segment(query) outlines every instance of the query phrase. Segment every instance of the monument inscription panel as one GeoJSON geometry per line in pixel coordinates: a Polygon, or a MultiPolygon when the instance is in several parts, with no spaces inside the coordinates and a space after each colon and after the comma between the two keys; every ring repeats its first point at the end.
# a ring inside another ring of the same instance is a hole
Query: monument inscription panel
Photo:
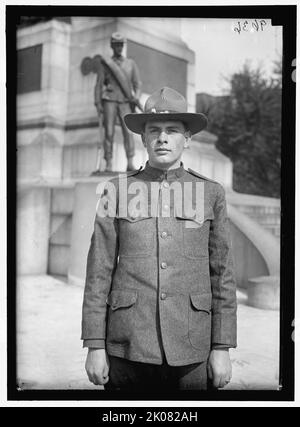
{"type": "Polygon", "coordinates": [[[28,93],[33,91],[37,91],[41,90],[41,68],[42,48],[42,44],[37,45],[26,48],[17,51],[17,94],[23,94],[28,93]]]}

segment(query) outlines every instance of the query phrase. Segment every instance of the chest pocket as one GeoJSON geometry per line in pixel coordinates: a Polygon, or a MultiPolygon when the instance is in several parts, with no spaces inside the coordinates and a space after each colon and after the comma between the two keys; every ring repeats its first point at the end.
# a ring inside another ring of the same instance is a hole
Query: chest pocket
{"type": "Polygon", "coordinates": [[[182,235],[182,239],[184,255],[188,258],[193,259],[208,257],[209,253],[208,252],[209,234],[211,222],[215,217],[212,211],[205,214],[203,221],[196,218],[192,218],[184,215],[176,216],[177,220],[180,224],[182,235]]]}
{"type": "Polygon", "coordinates": [[[154,249],[155,225],[155,218],[149,217],[131,217],[118,217],[119,231],[119,240],[120,244],[119,249],[119,255],[125,257],[145,257],[150,255],[154,249]]]}

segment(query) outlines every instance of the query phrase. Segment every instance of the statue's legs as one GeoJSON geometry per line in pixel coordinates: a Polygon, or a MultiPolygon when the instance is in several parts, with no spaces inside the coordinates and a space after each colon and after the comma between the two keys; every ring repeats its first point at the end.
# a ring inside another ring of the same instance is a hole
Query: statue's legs
{"type": "Polygon", "coordinates": [[[135,148],[134,139],[132,133],[128,131],[128,130],[123,119],[124,115],[128,114],[132,112],[129,103],[122,103],[118,104],[118,115],[119,117],[122,130],[124,145],[125,150],[127,158],[127,170],[135,170],[135,168],[133,164],[133,159],[135,152],[135,148]]]}
{"type": "Polygon", "coordinates": [[[111,101],[103,100],[103,111],[104,119],[103,121],[105,133],[104,146],[104,157],[106,161],[106,171],[112,171],[112,165],[113,145],[115,125],[118,110],[118,106],[116,102],[111,101]]]}

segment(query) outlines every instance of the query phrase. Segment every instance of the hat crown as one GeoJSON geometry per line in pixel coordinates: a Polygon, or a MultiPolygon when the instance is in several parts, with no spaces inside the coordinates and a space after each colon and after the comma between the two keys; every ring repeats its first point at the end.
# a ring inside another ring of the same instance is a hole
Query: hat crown
{"type": "Polygon", "coordinates": [[[157,91],[152,94],[147,100],[145,104],[145,113],[187,113],[187,103],[185,99],[181,94],[176,91],[172,89],[167,87],[163,87],[157,91]]]}
{"type": "Polygon", "coordinates": [[[111,43],[123,43],[125,42],[125,38],[122,34],[118,32],[114,32],[111,36],[111,43]]]}

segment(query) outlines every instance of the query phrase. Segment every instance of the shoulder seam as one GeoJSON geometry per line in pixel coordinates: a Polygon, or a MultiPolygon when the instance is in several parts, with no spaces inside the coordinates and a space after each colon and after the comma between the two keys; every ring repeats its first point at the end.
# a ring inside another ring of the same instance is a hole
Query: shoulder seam
{"type": "Polygon", "coordinates": [[[133,176],[137,174],[141,171],[143,167],[142,166],[138,169],[133,171],[128,171],[121,175],[119,176],[126,177],[133,176]]]}
{"type": "Polygon", "coordinates": [[[214,183],[219,184],[218,182],[207,177],[203,175],[202,175],[195,171],[189,168],[188,167],[188,172],[195,176],[203,179],[214,183]]]}

